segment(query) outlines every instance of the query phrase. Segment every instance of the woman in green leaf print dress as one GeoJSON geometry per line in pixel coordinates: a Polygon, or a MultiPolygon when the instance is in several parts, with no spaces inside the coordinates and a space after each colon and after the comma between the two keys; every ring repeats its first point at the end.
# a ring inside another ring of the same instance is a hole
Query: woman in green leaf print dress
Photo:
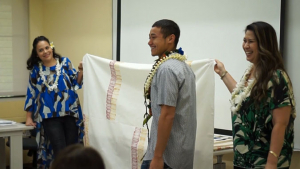
{"type": "Polygon", "coordinates": [[[214,68],[215,72],[219,75],[231,93],[232,128],[234,141],[234,169],[247,168],[261,168],[272,169],[281,168],[288,169],[291,163],[291,157],[293,152],[294,140],[294,121],[296,116],[294,96],[291,82],[284,68],[283,62],[278,47],[276,33],[273,27],[267,23],[263,22],[254,22],[246,27],[242,46],[245,52],[247,61],[252,63],[247,70],[238,84],[226,70],[222,62],[216,59],[216,64],[214,68]]]}

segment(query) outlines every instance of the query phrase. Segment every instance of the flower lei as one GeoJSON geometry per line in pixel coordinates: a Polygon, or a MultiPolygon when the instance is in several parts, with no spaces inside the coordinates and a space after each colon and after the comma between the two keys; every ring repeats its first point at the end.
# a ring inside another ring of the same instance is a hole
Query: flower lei
{"type": "Polygon", "coordinates": [[[249,80],[248,86],[245,89],[245,84],[247,79],[248,79],[253,65],[250,65],[248,69],[246,71],[242,79],[239,83],[238,82],[235,89],[234,87],[232,94],[230,102],[231,102],[231,110],[233,114],[237,112],[240,108],[242,103],[250,93],[252,89],[255,84],[256,80],[254,79],[249,80]],[[244,89],[243,91],[241,90],[244,89]],[[243,92],[240,92],[241,91],[243,92]]]}
{"type": "Polygon", "coordinates": [[[52,41],[50,44],[51,49],[52,48],[53,49],[55,47],[52,41]]]}
{"type": "Polygon", "coordinates": [[[145,116],[146,116],[143,122],[143,125],[145,125],[152,116],[153,115],[148,114],[147,111],[147,107],[151,110],[150,92],[150,89],[153,78],[157,71],[160,66],[165,62],[170,59],[176,59],[181,61],[185,61],[187,56],[183,55],[184,53],[181,48],[178,49],[174,51],[168,52],[167,51],[161,59],[157,59],[155,64],[154,64],[152,69],[147,77],[146,81],[144,85],[144,94],[146,110],[145,116]],[[147,102],[148,100],[148,104],[147,102]]]}
{"type": "Polygon", "coordinates": [[[39,62],[39,74],[41,77],[43,81],[43,83],[50,91],[54,91],[52,90],[57,89],[58,84],[58,80],[61,72],[60,73],[61,67],[61,63],[60,65],[59,60],[60,59],[56,58],[56,78],[54,83],[51,87],[46,81],[45,75],[43,70],[42,72],[42,64],[43,63],[39,62]]]}

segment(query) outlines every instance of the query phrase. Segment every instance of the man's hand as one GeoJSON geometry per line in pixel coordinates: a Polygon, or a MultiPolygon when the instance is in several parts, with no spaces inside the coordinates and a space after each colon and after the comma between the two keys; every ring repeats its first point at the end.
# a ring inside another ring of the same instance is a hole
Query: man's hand
{"type": "Polygon", "coordinates": [[[163,169],[164,165],[164,162],[162,157],[154,157],[151,162],[150,167],[149,169],[163,169]]]}

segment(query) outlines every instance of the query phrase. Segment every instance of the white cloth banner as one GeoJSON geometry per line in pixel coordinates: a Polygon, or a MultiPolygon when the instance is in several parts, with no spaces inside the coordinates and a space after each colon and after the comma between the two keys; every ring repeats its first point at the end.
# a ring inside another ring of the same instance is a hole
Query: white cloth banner
{"type": "MultiPolygon", "coordinates": [[[[143,118],[145,111],[143,92],[143,88],[145,80],[152,67],[152,64],[141,64],[117,62],[88,54],[83,57],[84,73],[84,105],[83,111],[85,115],[85,132],[86,130],[85,144],[93,147],[99,151],[103,158],[107,169],[136,169],[140,168],[142,162],[141,160],[146,151],[148,142],[147,133],[147,128],[142,126],[143,118]]],[[[214,123],[214,73],[213,69],[214,65],[214,60],[208,59],[206,60],[191,61],[187,62],[192,68],[196,76],[197,108],[197,131],[194,161],[194,169],[213,169],[213,145],[214,123]]],[[[151,124],[151,120],[147,123],[151,124]]]]}

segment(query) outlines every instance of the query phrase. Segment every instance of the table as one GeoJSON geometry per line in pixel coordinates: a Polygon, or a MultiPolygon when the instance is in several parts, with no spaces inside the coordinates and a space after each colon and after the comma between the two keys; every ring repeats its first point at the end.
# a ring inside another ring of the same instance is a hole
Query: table
{"type": "Polygon", "coordinates": [[[8,125],[4,126],[0,126],[0,169],[4,169],[6,168],[6,164],[5,145],[5,138],[3,137],[10,137],[10,168],[13,169],[22,169],[23,167],[23,145],[22,138],[24,129],[25,130],[30,130],[34,128],[33,126],[25,126],[25,124],[15,123],[17,124],[8,125]]]}
{"type": "Polygon", "coordinates": [[[232,136],[230,136],[214,134],[214,150],[213,155],[217,156],[217,163],[214,164],[214,169],[226,169],[226,163],[222,162],[222,158],[224,154],[232,153],[233,151],[233,143],[232,136]]]}

